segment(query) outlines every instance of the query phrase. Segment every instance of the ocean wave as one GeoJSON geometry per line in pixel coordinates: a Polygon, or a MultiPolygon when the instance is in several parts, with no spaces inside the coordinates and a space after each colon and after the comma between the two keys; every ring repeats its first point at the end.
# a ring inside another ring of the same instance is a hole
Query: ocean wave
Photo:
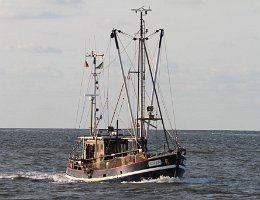
{"type": "Polygon", "coordinates": [[[139,184],[146,183],[175,183],[192,184],[205,184],[214,183],[215,181],[215,179],[211,177],[205,178],[191,178],[187,177],[183,178],[163,176],[158,177],[160,178],[154,179],[144,179],[140,181],[124,181],[120,183],[135,183],[139,184]]]}
{"type": "Polygon", "coordinates": [[[216,179],[215,179],[211,177],[199,178],[194,178],[186,177],[180,180],[182,180],[182,183],[189,184],[208,184],[216,182],[216,179]]]}
{"type": "Polygon", "coordinates": [[[176,177],[178,178],[165,176],[160,176],[159,178],[155,179],[143,179],[140,181],[124,181],[120,183],[135,183],[139,184],[146,183],[176,183],[180,182],[180,178],[176,177]]]}
{"type": "Polygon", "coordinates": [[[10,179],[15,180],[26,179],[30,179],[36,181],[44,181],[56,183],[67,183],[74,182],[76,181],[66,178],[64,173],[58,173],[58,174],[39,172],[34,171],[32,172],[24,172],[6,173],[0,174],[0,179],[10,179]]]}

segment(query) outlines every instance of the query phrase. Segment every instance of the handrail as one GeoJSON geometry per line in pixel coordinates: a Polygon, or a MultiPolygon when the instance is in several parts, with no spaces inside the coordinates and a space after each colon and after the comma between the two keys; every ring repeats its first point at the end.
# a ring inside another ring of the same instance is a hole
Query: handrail
{"type": "Polygon", "coordinates": [[[70,155],[69,159],[73,160],[82,161],[90,162],[98,159],[102,159],[102,157],[104,161],[106,157],[113,157],[111,158],[119,157],[123,157],[118,155],[124,155],[124,154],[128,155],[132,153],[136,153],[135,154],[142,152],[142,149],[137,149],[132,151],[128,151],[117,153],[115,153],[107,155],[101,156],[96,158],[86,159],[78,158],[80,159],[74,158],[73,159],[70,155]]]}

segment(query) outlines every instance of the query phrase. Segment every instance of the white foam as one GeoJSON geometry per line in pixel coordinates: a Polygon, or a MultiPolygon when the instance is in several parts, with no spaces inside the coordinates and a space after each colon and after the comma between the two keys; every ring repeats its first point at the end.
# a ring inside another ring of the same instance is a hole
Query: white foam
{"type": "Polygon", "coordinates": [[[129,181],[131,182],[124,181],[121,183],[135,183],[139,184],[148,183],[169,183],[180,182],[180,179],[177,177],[178,178],[165,176],[160,176],[159,178],[155,179],[144,179],[140,181],[129,181]]]}
{"type": "Polygon", "coordinates": [[[52,176],[53,181],[56,183],[66,183],[77,182],[75,180],[69,179],[65,176],[65,173],[61,173],[63,174],[56,174],[52,176]]]}
{"type": "Polygon", "coordinates": [[[41,172],[34,171],[30,172],[24,172],[6,173],[0,174],[0,179],[10,179],[14,180],[15,179],[22,178],[36,180],[46,180],[50,182],[59,183],[65,183],[74,182],[74,181],[69,179],[65,177],[65,173],[56,173],[58,174],[51,173],[47,173],[41,172]]]}
{"type": "Polygon", "coordinates": [[[124,181],[120,183],[135,183],[139,184],[146,183],[177,183],[194,184],[207,184],[212,183],[216,181],[215,179],[211,177],[205,178],[192,178],[188,177],[180,178],[176,177],[160,176],[160,178],[154,179],[144,179],[140,181],[128,181],[130,182],[124,181]]]}
{"type": "Polygon", "coordinates": [[[17,177],[19,177],[15,174],[0,174],[0,179],[13,179],[17,177]]]}

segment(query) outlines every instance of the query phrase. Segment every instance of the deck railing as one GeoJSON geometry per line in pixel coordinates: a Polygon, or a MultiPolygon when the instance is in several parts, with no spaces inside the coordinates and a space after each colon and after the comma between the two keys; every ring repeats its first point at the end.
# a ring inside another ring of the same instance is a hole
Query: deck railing
{"type": "Polygon", "coordinates": [[[129,155],[135,155],[142,152],[142,149],[137,149],[132,151],[128,151],[117,153],[115,153],[107,155],[102,156],[95,158],[86,159],[82,159],[82,157],[78,155],[77,156],[70,154],[69,156],[69,160],[75,161],[79,161],[92,163],[97,160],[108,160],[112,159],[116,157],[123,157],[129,155]]]}

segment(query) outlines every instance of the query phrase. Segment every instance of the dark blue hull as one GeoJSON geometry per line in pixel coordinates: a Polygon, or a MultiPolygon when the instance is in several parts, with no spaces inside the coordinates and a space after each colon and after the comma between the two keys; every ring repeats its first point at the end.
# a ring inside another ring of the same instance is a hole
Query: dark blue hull
{"type": "Polygon", "coordinates": [[[169,155],[157,156],[153,157],[144,161],[132,164],[127,165],[123,165],[119,167],[102,170],[95,170],[91,171],[89,170],[78,170],[67,167],[66,176],[71,179],[89,182],[106,181],[110,181],[110,182],[114,181],[118,182],[129,181],[140,181],[143,179],[156,179],[161,176],[176,177],[182,177],[185,171],[185,167],[184,163],[185,157],[181,156],[177,165],[176,160],[176,154],[167,154],[169,155]]]}

